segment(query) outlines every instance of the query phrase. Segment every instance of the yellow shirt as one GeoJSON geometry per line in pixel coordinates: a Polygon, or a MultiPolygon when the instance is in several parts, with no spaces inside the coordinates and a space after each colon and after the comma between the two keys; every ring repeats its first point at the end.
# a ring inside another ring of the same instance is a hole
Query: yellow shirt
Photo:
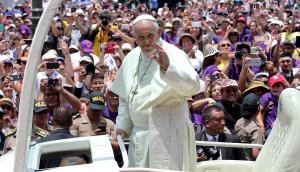
{"type": "Polygon", "coordinates": [[[221,63],[218,65],[218,69],[221,70],[223,70],[225,66],[229,63],[229,60],[227,59],[221,59],[221,63]]]}
{"type": "MultiPolygon", "coordinates": [[[[101,50],[100,47],[102,47],[109,42],[109,34],[108,36],[109,31],[107,31],[101,30],[99,27],[99,31],[95,38],[93,46],[93,54],[98,55],[96,56],[100,57],[101,50]]],[[[114,30],[118,27],[111,25],[111,30],[114,30]]]]}

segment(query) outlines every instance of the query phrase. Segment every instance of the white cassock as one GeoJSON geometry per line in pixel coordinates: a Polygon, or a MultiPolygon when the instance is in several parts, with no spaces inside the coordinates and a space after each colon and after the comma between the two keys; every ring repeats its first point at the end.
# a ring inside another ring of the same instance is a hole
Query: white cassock
{"type": "Polygon", "coordinates": [[[196,165],[196,154],[194,129],[189,117],[189,111],[186,99],[199,92],[204,89],[204,85],[190,63],[186,54],[176,47],[162,40],[162,47],[169,57],[170,64],[166,72],[163,71],[155,60],[151,60],[141,53],[141,49],[138,47],[131,51],[125,58],[110,90],[119,95],[120,97],[119,111],[116,122],[116,128],[124,130],[130,135],[129,155],[129,167],[144,167],[175,170],[195,171],[196,165]]]}

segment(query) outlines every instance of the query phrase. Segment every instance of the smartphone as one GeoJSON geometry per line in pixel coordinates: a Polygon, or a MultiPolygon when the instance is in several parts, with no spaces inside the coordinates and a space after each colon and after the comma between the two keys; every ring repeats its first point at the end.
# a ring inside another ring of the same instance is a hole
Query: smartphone
{"type": "Polygon", "coordinates": [[[76,12],[76,8],[71,8],[71,13],[75,13],[76,12]]]}
{"type": "Polygon", "coordinates": [[[296,36],[296,39],[295,44],[296,48],[300,48],[300,36],[296,36]]]}
{"type": "Polygon", "coordinates": [[[12,81],[17,81],[22,80],[22,76],[20,75],[10,75],[11,82],[12,81]]]}
{"type": "Polygon", "coordinates": [[[32,39],[23,39],[25,43],[25,44],[30,45],[31,45],[32,41],[32,39]]]}
{"type": "Polygon", "coordinates": [[[60,64],[56,62],[54,63],[46,63],[46,69],[58,69],[60,65],[58,65],[60,64]]]}
{"type": "Polygon", "coordinates": [[[22,60],[20,59],[16,59],[16,63],[20,65],[22,64],[22,60]]]}
{"type": "Polygon", "coordinates": [[[259,54],[259,50],[258,47],[251,47],[250,50],[250,54],[259,54]]]}
{"type": "Polygon", "coordinates": [[[192,27],[199,28],[201,27],[201,23],[199,21],[195,21],[193,22],[192,23],[192,27]]]}
{"type": "Polygon", "coordinates": [[[98,125],[98,129],[100,129],[100,132],[106,132],[106,123],[101,123],[98,125]]]}
{"type": "Polygon", "coordinates": [[[127,24],[121,24],[121,30],[129,30],[129,25],[127,24]]]}
{"type": "Polygon", "coordinates": [[[253,67],[256,66],[258,67],[262,65],[262,60],[259,58],[254,58],[250,60],[249,61],[249,65],[253,67]]]}

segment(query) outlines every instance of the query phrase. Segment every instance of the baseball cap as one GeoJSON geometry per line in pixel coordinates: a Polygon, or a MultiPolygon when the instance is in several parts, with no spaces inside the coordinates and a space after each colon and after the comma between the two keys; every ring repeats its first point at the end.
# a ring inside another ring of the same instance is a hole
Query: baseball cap
{"type": "Polygon", "coordinates": [[[215,55],[215,54],[219,52],[218,49],[217,49],[213,47],[208,47],[204,49],[203,54],[204,58],[215,55]]]}
{"type": "Polygon", "coordinates": [[[258,110],[259,104],[260,106],[260,101],[258,96],[253,93],[249,93],[251,94],[246,95],[243,100],[242,102],[241,109],[241,116],[245,118],[249,118],[255,115],[255,114],[258,110]]]}
{"type": "Polygon", "coordinates": [[[9,59],[7,59],[3,61],[4,64],[8,64],[13,65],[13,61],[9,59]]]}
{"type": "Polygon", "coordinates": [[[84,15],[84,11],[82,9],[78,9],[74,12],[79,15],[84,15]]]}
{"type": "Polygon", "coordinates": [[[123,45],[122,43],[121,49],[124,50],[132,50],[132,48],[130,44],[128,43],[124,43],[123,45]]]}
{"type": "Polygon", "coordinates": [[[238,87],[238,83],[234,80],[230,79],[224,79],[223,81],[222,79],[221,88],[230,87],[238,87]]]}
{"type": "Polygon", "coordinates": [[[81,40],[80,47],[84,53],[92,53],[93,51],[93,43],[91,41],[87,40],[83,40],[82,42],[81,40]]]}
{"type": "Polygon", "coordinates": [[[238,18],[237,21],[237,22],[241,22],[245,23],[246,21],[246,19],[242,16],[238,18]]]}
{"type": "Polygon", "coordinates": [[[42,60],[56,59],[57,57],[57,52],[54,50],[50,50],[42,56],[42,60]]]}
{"type": "Polygon", "coordinates": [[[104,97],[102,93],[97,91],[92,91],[94,92],[90,93],[89,97],[90,101],[89,109],[96,110],[103,110],[105,106],[105,104],[104,97]]]}
{"type": "Polygon", "coordinates": [[[281,74],[278,74],[271,76],[269,80],[269,87],[273,87],[275,85],[273,84],[280,83],[285,84],[286,83],[286,79],[281,74]]]}
{"type": "Polygon", "coordinates": [[[84,56],[82,57],[80,62],[85,61],[89,63],[93,63],[92,59],[91,58],[93,57],[88,56],[84,56]]]}
{"type": "Polygon", "coordinates": [[[73,45],[69,46],[69,49],[74,49],[78,51],[79,50],[77,46],[76,45],[73,45]]]}
{"type": "Polygon", "coordinates": [[[46,105],[45,101],[35,101],[34,104],[34,110],[33,108],[34,113],[38,113],[41,112],[49,110],[48,109],[46,105]]]}

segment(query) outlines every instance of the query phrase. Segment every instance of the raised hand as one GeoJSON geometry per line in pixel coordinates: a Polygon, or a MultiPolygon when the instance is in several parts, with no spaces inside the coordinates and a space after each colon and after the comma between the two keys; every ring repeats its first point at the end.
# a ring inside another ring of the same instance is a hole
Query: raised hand
{"type": "Polygon", "coordinates": [[[169,63],[169,58],[165,51],[164,51],[162,47],[161,47],[155,43],[154,46],[155,49],[157,50],[158,54],[152,55],[149,57],[152,58],[159,64],[162,69],[166,71],[168,69],[170,62],[169,63]]]}

